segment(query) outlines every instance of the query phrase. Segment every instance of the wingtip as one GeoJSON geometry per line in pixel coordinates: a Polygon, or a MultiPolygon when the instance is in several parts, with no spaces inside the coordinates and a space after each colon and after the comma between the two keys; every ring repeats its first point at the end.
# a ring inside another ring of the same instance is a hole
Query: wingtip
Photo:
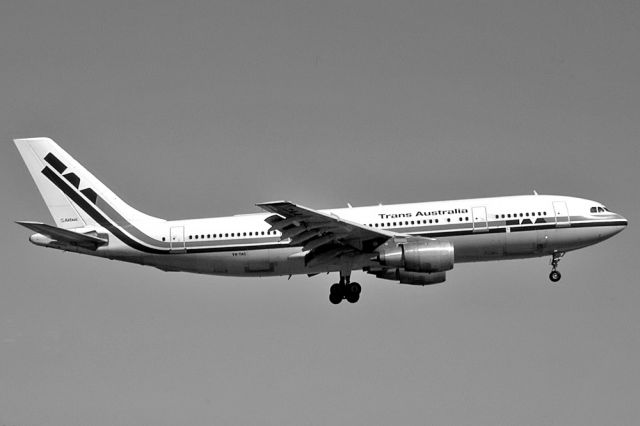
{"type": "Polygon", "coordinates": [[[26,221],[22,220],[22,221],[17,220],[13,222],[19,225],[27,227],[30,225],[41,225],[44,223],[37,221],[26,221]]]}
{"type": "Polygon", "coordinates": [[[287,203],[290,201],[284,200],[275,200],[271,201],[258,203],[256,204],[265,204],[282,203],[287,203]]]}
{"type": "Polygon", "coordinates": [[[277,204],[290,204],[290,202],[285,200],[275,200],[277,201],[273,201],[257,203],[255,205],[259,207],[272,205],[277,204]]]}

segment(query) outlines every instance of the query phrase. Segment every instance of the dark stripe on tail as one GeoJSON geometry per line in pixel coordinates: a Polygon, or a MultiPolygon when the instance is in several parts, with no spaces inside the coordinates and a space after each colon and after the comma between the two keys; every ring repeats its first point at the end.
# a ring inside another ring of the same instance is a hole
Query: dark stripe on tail
{"type": "Polygon", "coordinates": [[[143,245],[132,239],[117,228],[106,218],[101,214],[90,204],[84,199],[73,189],[68,185],[47,166],[41,172],[50,180],[66,195],[98,223],[107,229],[122,241],[131,247],[147,253],[160,254],[167,254],[168,250],[153,249],[143,245]]]}
{"type": "Polygon", "coordinates": [[[78,189],[79,189],[80,183],[80,178],[74,173],[69,173],[64,175],[64,177],[74,186],[78,189]]]}
{"type": "Polygon", "coordinates": [[[61,174],[67,169],[66,165],[63,164],[56,156],[51,153],[48,153],[44,158],[51,166],[61,174]]]}
{"type": "Polygon", "coordinates": [[[87,188],[80,191],[81,192],[93,203],[96,204],[97,202],[98,195],[97,194],[94,190],[90,188],[87,188]]]}

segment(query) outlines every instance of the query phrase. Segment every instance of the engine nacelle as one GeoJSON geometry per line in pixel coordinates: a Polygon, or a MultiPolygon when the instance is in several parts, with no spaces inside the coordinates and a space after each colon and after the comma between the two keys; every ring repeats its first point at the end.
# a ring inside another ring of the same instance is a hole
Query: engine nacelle
{"type": "Polygon", "coordinates": [[[444,272],[425,273],[405,271],[401,269],[387,269],[389,270],[372,271],[368,272],[379,278],[398,281],[403,284],[418,285],[430,285],[444,282],[446,279],[446,273],[444,272]]]}
{"type": "Polygon", "coordinates": [[[401,243],[394,243],[390,246],[384,245],[378,249],[378,260],[382,266],[397,268],[401,268],[408,272],[418,272],[425,273],[444,272],[453,268],[454,260],[454,249],[452,243],[421,238],[416,240],[411,240],[401,243]]]}

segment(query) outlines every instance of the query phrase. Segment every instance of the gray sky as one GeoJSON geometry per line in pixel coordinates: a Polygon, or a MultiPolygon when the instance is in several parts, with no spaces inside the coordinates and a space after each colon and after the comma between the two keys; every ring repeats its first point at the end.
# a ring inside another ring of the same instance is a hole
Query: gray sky
{"type": "Polygon", "coordinates": [[[9,425],[342,424],[487,424],[575,425],[636,424],[640,414],[640,290],[638,284],[640,153],[640,10],[639,2],[547,1],[464,2],[386,1],[267,1],[133,2],[77,1],[3,1],[0,6],[0,216],[4,239],[0,254],[0,423],[9,425]],[[364,289],[359,304],[331,306],[326,297],[334,276],[244,279],[164,273],[153,269],[42,249],[27,243],[29,233],[12,223],[13,219],[52,221],[12,141],[13,137],[50,136],[136,208],[166,218],[214,216],[257,211],[253,203],[284,198],[317,208],[529,193],[533,190],[598,199],[630,220],[630,228],[610,241],[568,255],[560,265],[564,279],[557,286],[548,283],[548,259],[457,265],[442,285],[416,289],[356,274],[364,289]]]}

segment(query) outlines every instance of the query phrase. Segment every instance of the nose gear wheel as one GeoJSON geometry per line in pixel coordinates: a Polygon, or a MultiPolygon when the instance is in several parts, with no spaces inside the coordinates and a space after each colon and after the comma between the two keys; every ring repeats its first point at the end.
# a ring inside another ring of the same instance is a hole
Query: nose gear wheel
{"type": "Polygon", "coordinates": [[[558,282],[561,278],[561,274],[557,269],[558,264],[561,259],[565,254],[565,252],[554,251],[552,255],[552,258],[550,263],[552,267],[552,271],[549,275],[549,279],[553,282],[558,282]]]}

